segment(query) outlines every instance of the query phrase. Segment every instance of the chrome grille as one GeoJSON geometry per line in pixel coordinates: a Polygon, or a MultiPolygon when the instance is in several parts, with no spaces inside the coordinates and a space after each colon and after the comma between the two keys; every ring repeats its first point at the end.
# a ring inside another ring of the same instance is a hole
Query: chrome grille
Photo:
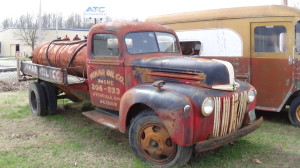
{"type": "Polygon", "coordinates": [[[215,97],[214,100],[215,105],[214,116],[214,123],[213,136],[216,137],[223,136],[225,135],[233,132],[240,128],[242,124],[246,110],[247,104],[247,91],[240,93],[235,93],[230,97],[215,97]]]}

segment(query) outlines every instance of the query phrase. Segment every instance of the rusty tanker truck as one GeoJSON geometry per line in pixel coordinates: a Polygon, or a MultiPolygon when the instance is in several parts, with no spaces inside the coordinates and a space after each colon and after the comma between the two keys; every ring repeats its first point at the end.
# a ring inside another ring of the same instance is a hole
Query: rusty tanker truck
{"type": "Polygon", "coordinates": [[[32,114],[39,116],[52,115],[56,113],[57,99],[66,97],[74,101],[85,101],[93,104],[94,110],[83,112],[85,116],[101,124],[129,135],[129,143],[134,154],[139,158],[154,165],[166,167],[186,163],[190,158],[193,151],[202,152],[220,147],[250,133],[258,128],[264,122],[262,118],[256,119],[255,112],[256,90],[249,84],[235,80],[234,68],[229,62],[217,60],[211,60],[199,58],[183,57],[181,51],[177,37],[174,31],[168,27],[151,23],[140,23],[129,22],[125,23],[102,23],[95,25],[91,28],[87,39],[69,41],[57,40],[39,45],[34,49],[32,61],[20,61],[20,80],[33,80],[29,87],[29,103],[32,114]]]}

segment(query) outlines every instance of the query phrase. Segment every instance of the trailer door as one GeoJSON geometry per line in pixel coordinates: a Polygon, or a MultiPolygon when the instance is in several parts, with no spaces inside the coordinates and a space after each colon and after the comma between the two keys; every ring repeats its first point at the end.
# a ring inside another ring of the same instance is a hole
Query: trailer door
{"type": "Polygon", "coordinates": [[[252,23],[251,26],[251,66],[250,64],[251,72],[250,83],[256,88],[258,92],[257,101],[257,109],[272,111],[280,111],[284,104],[289,93],[291,92],[293,80],[292,81],[293,71],[293,42],[294,36],[293,27],[290,22],[268,22],[266,23],[252,23]]]}
{"type": "Polygon", "coordinates": [[[100,34],[101,33],[93,35],[92,39],[91,50],[90,54],[91,56],[87,61],[87,71],[89,83],[89,90],[91,98],[92,103],[94,106],[108,109],[112,110],[119,111],[120,101],[121,97],[125,91],[124,76],[124,62],[123,58],[120,53],[119,48],[119,44],[117,36],[113,34],[104,33],[100,34]]]}

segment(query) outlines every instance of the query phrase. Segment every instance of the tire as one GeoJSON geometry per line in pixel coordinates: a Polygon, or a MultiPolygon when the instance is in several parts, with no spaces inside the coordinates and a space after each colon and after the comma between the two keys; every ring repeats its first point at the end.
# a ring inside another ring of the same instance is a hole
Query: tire
{"type": "Polygon", "coordinates": [[[292,125],[297,126],[295,127],[300,127],[300,97],[296,97],[292,102],[290,107],[289,114],[289,119],[292,125]]]}
{"type": "Polygon", "coordinates": [[[46,98],[46,110],[48,115],[52,115],[56,114],[57,110],[57,96],[55,87],[50,83],[48,82],[43,81],[40,83],[44,91],[46,98]]]}
{"type": "Polygon", "coordinates": [[[40,116],[45,116],[47,115],[46,106],[46,98],[42,87],[38,82],[34,82],[30,84],[29,89],[29,100],[30,110],[33,115],[40,116]]]}
{"type": "Polygon", "coordinates": [[[150,163],[156,166],[167,167],[178,165],[186,164],[189,160],[192,154],[193,149],[192,146],[186,147],[175,144],[172,140],[167,130],[160,119],[157,115],[155,115],[153,111],[148,109],[137,115],[137,116],[132,122],[129,129],[129,142],[132,150],[135,155],[142,160],[150,163]]]}

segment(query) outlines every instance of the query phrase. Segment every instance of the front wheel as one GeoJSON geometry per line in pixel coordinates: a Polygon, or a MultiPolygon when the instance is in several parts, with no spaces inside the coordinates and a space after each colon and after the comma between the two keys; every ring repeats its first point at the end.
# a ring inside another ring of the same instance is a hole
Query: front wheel
{"type": "Polygon", "coordinates": [[[292,124],[293,125],[297,127],[300,127],[300,97],[298,97],[296,98],[292,101],[290,110],[289,111],[289,119],[292,124]]]}
{"type": "Polygon", "coordinates": [[[132,122],[129,131],[129,142],[131,146],[133,152],[136,156],[144,161],[150,162],[150,163],[155,165],[167,167],[175,165],[179,165],[184,164],[188,162],[191,156],[193,148],[191,146],[187,147],[181,146],[174,143],[171,138],[167,130],[164,125],[161,121],[159,117],[151,110],[146,110],[139,114],[132,122]]]}

